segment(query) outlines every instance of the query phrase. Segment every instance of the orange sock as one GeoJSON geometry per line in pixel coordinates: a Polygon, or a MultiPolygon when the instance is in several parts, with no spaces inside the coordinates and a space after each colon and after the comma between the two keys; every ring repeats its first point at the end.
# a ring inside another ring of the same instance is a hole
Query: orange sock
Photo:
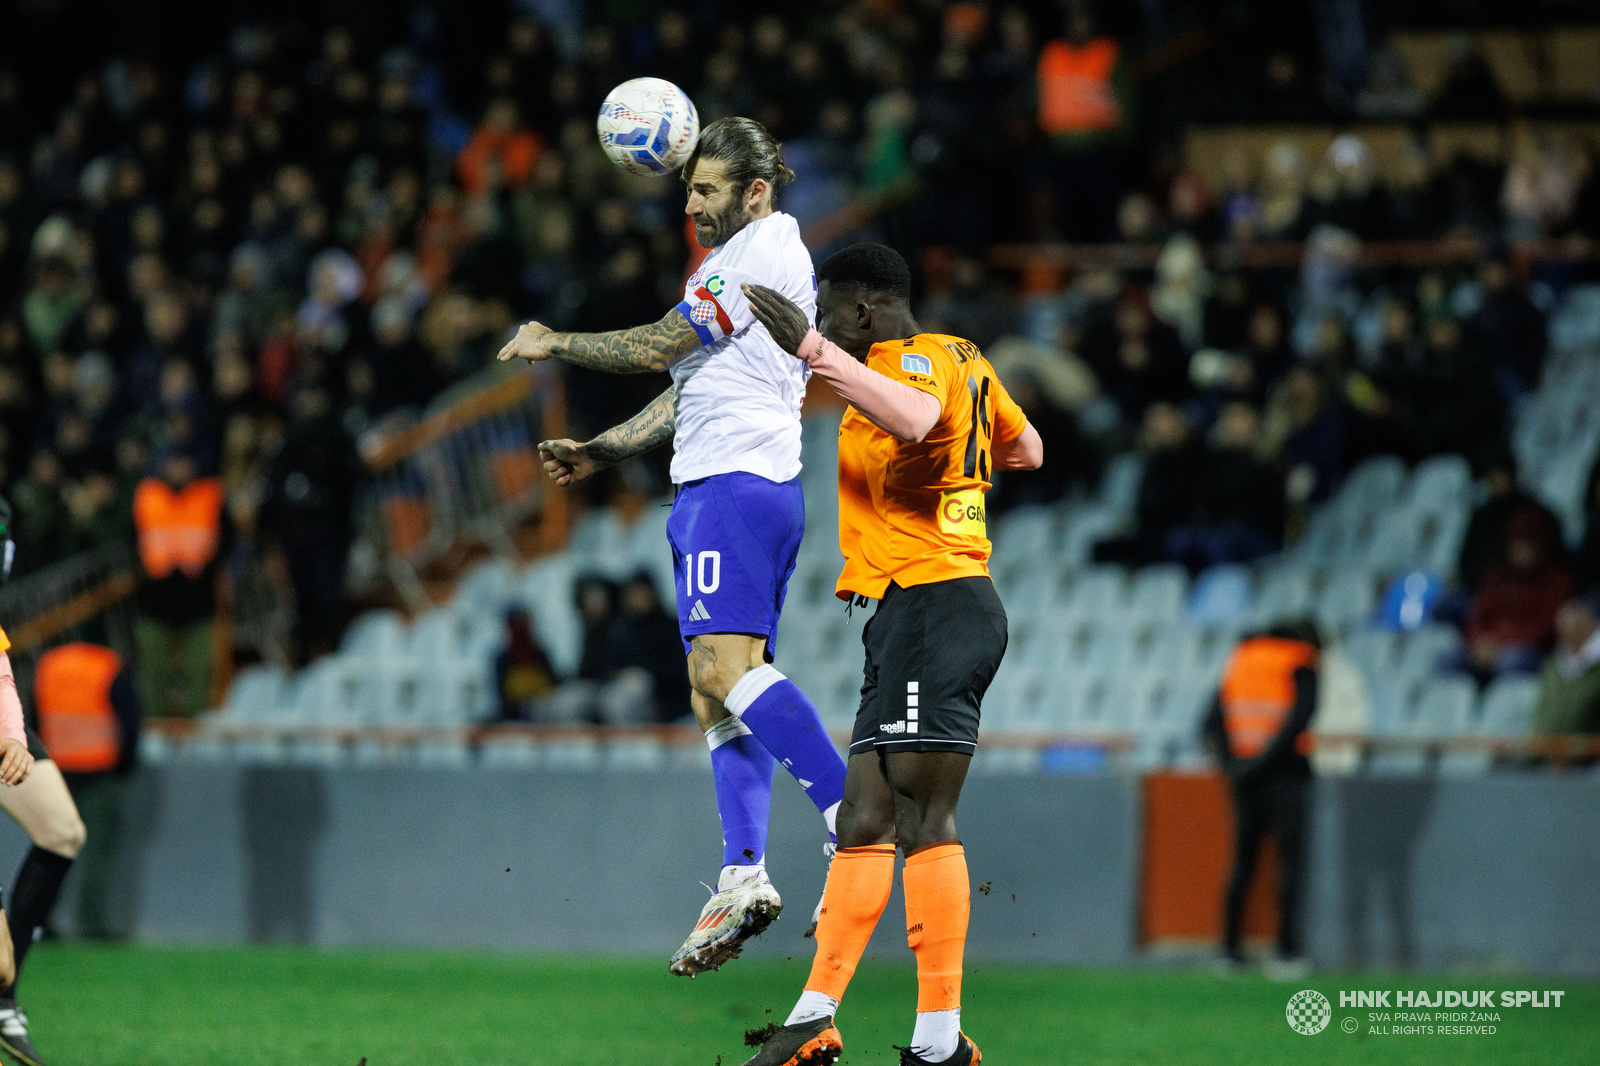
{"type": "Polygon", "coordinates": [[[958,843],[946,843],[924,849],[905,859],[903,878],[909,944],[916,956],[919,988],[917,1012],[959,1009],[964,946],[970,913],[970,885],[963,847],[958,843]]]}
{"type": "Polygon", "coordinates": [[[896,847],[890,844],[838,849],[832,862],[822,902],[822,910],[816,932],[817,950],[805,990],[822,993],[836,1000],[841,999],[888,900],[892,887],[896,847]]]}

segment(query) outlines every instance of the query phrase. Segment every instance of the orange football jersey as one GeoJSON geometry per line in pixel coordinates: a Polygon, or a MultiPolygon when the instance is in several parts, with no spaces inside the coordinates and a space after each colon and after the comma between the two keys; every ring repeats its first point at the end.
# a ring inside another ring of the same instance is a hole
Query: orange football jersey
{"type": "Polygon", "coordinates": [[[853,407],[847,409],[839,430],[840,545],[847,562],[835,588],[837,597],[848,600],[854,594],[880,599],[891,581],[905,587],[986,574],[991,545],[987,535],[984,495],[991,486],[993,441],[1011,441],[1022,434],[1027,421],[975,344],[957,337],[927,333],[873,346],[865,363],[868,368],[934,396],[940,403],[939,419],[922,442],[904,442],[881,430],[853,407]]]}

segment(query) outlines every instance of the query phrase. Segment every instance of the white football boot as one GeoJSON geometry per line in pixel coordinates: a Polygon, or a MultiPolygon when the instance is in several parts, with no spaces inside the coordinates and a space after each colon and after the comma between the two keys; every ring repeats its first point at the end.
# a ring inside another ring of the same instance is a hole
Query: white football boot
{"type": "Polygon", "coordinates": [[[707,970],[716,970],[739,955],[745,942],[763,932],[779,917],[783,904],[762,867],[757,874],[720,889],[706,904],[693,931],[672,958],[669,969],[675,975],[692,977],[707,970]]]}

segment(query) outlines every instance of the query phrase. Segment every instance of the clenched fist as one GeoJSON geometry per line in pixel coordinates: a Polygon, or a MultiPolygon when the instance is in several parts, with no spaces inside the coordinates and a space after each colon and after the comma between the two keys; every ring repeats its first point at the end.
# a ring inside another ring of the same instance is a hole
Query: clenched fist
{"type": "Polygon", "coordinates": [[[570,439],[561,439],[540,442],[539,453],[545,470],[549,477],[559,485],[565,487],[585,480],[602,468],[602,464],[588,456],[587,445],[570,439]]]}

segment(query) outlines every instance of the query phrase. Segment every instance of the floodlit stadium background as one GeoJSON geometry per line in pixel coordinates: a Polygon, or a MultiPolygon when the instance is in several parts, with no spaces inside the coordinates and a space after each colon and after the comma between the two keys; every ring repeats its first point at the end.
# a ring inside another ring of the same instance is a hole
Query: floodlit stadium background
{"type": "MultiPolygon", "coordinates": [[[[73,638],[109,642],[138,674],[148,720],[100,860],[112,887],[91,931],[70,886],[55,927],[161,943],[520,948],[638,956],[671,951],[699,904],[718,841],[706,750],[691,722],[671,606],[664,454],[632,462],[571,493],[547,486],[532,447],[545,436],[587,437],[642,408],[665,379],[489,364],[517,321],[596,331],[656,320],[697,260],[676,179],[629,178],[605,163],[592,134],[597,103],[620,80],[654,74],[683,86],[706,121],[745,113],[773,129],[799,179],[783,198],[817,260],[858,239],[889,242],[911,261],[920,324],[977,341],[1047,441],[1044,470],[1000,478],[988,504],[995,579],[1011,616],[1011,649],[990,693],[962,817],[976,883],[971,957],[1063,965],[1203,960],[1217,936],[1229,845],[1226,797],[1196,731],[1235,637],[1277,619],[1309,614],[1327,634],[1306,931],[1317,967],[1600,974],[1599,686],[1557,696],[1555,611],[1600,584],[1600,23],[1578,0],[1267,3],[818,3],[783,18],[729,3],[102,3],[57,0],[0,12],[0,487],[16,509],[17,569],[0,602],[25,694],[37,655],[73,638]],[[226,491],[220,553],[187,586],[153,582],[136,548],[135,488],[179,454],[226,491]],[[1503,565],[1509,527],[1538,547],[1532,571],[1503,565]],[[534,640],[504,656],[513,606],[527,608],[534,640]],[[1063,88],[1068,66],[1093,84],[1086,98],[1063,88]]],[[[813,386],[803,431],[808,530],[784,615],[777,658],[842,737],[855,711],[864,614],[836,601],[835,396],[813,386]]],[[[814,818],[782,785],[769,858],[790,906],[809,911],[823,875],[814,818]]],[[[798,922],[776,926],[750,954],[809,957],[798,922]]],[[[1276,922],[1265,865],[1247,926],[1264,939],[1276,922]]],[[[892,918],[874,950],[897,951],[892,918]]]]}

